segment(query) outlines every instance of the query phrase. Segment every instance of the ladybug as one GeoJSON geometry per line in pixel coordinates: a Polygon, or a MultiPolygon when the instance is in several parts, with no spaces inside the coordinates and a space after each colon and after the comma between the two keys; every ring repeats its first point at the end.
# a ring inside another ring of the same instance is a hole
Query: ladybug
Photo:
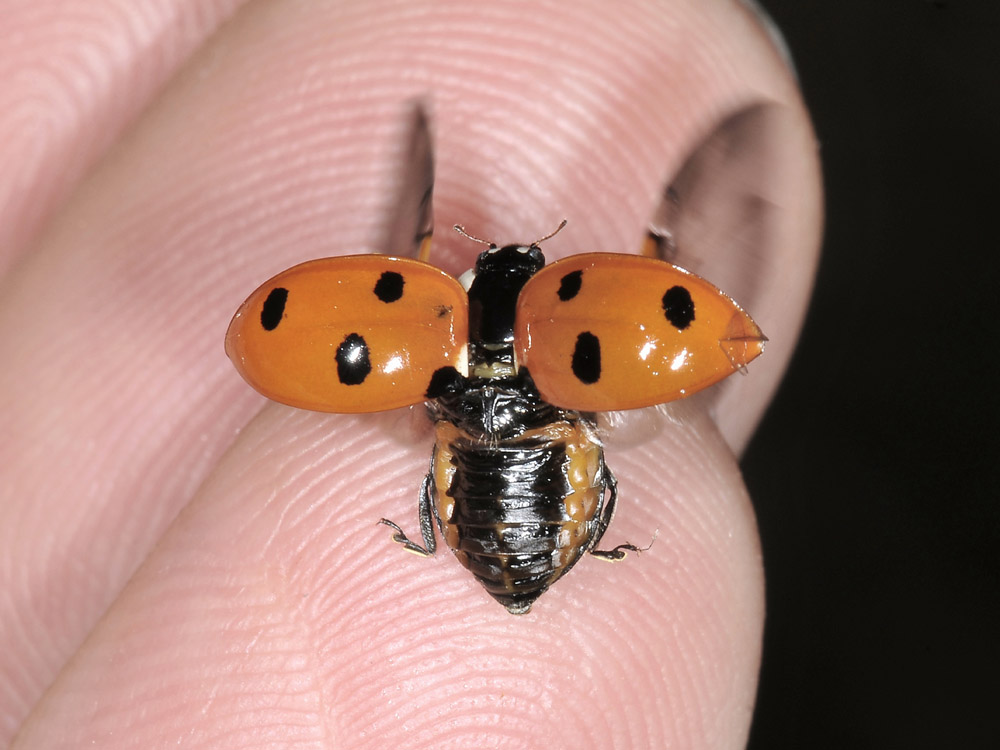
{"type": "MultiPolygon", "coordinates": [[[[556,232],[530,243],[499,246],[465,235],[488,246],[460,281],[423,260],[385,255],[353,255],[309,261],[282,272],[259,287],[238,310],[226,335],[226,350],[242,377],[264,396],[295,407],[337,413],[375,412],[426,402],[436,437],[429,470],[419,491],[418,514],[421,543],[411,540],[394,521],[380,519],[393,530],[393,539],[412,552],[431,556],[436,550],[435,526],[456,557],[511,614],[527,614],[535,600],[587,553],[614,561],[639,548],[626,543],[607,550],[598,547],[616,511],[618,482],[607,465],[595,422],[597,411],[641,408],[684,397],[720,381],[761,354],[766,339],[751,318],[730,298],[706,280],[655,257],[606,253],[577,254],[547,265],[539,245],[556,232]]],[[[414,206],[405,220],[421,230],[402,234],[426,257],[431,234],[427,148],[413,147],[425,178],[410,180],[414,206]]]]}

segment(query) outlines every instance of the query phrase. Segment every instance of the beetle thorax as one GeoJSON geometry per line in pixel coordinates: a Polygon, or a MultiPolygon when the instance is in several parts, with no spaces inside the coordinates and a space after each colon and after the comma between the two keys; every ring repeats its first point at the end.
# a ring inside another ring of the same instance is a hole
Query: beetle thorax
{"type": "Polygon", "coordinates": [[[513,348],[515,316],[518,297],[523,286],[546,262],[538,246],[509,245],[499,248],[493,246],[478,257],[468,292],[469,300],[469,370],[472,377],[493,378],[510,377],[515,374],[513,348]]]}

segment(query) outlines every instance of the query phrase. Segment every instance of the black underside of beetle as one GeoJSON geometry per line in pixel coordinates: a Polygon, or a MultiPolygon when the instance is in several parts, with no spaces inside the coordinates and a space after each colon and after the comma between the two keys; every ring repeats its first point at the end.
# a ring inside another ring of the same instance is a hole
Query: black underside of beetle
{"type": "Polygon", "coordinates": [[[565,449],[559,444],[544,445],[541,441],[528,441],[509,446],[486,447],[473,441],[461,440],[450,446],[456,470],[452,484],[446,491],[456,502],[452,521],[460,530],[456,551],[465,553],[468,568],[495,599],[512,611],[526,611],[531,604],[567,566],[553,566],[553,554],[559,547],[559,533],[565,520],[564,499],[570,490],[564,471],[565,449]]]}
{"type": "MultiPolygon", "coordinates": [[[[462,434],[445,447],[455,470],[449,488],[434,488],[455,500],[451,521],[458,529],[457,553],[490,594],[513,613],[526,613],[535,599],[572,566],[586,550],[587,543],[573,550],[561,534],[568,520],[565,500],[574,490],[566,476],[567,458],[565,439],[543,428],[564,423],[581,430],[590,417],[551,406],[535,395],[525,372],[517,378],[474,381],[466,391],[439,399],[432,407],[432,414],[457,426],[462,434]]],[[[597,525],[596,516],[587,539],[592,538],[597,525]]]]}
{"type": "Polygon", "coordinates": [[[419,518],[424,547],[410,541],[395,523],[382,519],[396,531],[394,538],[415,553],[432,554],[436,548],[432,516],[454,553],[492,595],[513,614],[525,614],[540,595],[600,539],[613,511],[616,494],[614,478],[604,465],[600,444],[593,438],[594,416],[552,406],[541,398],[526,367],[517,368],[513,344],[517,299],[523,286],[546,262],[536,243],[529,246],[492,247],[477,258],[474,280],[469,288],[469,371],[477,376],[467,377],[451,366],[435,371],[427,389],[429,415],[438,423],[438,439],[431,468],[421,491],[419,518]],[[574,461],[598,462],[591,486],[574,486],[569,479],[569,440],[573,440],[574,461]],[[436,477],[449,476],[449,487],[437,487],[436,477]],[[449,518],[439,517],[446,508],[449,518]],[[516,375],[493,375],[516,371],[516,375]]]}
{"type": "Polygon", "coordinates": [[[461,390],[443,395],[427,405],[432,419],[449,421],[471,437],[487,441],[503,440],[516,437],[527,431],[537,429],[567,418],[575,418],[579,413],[560,409],[542,400],[537,391],[527,369],[522,367],[517,376],[506,378],[465,378],[461,390]]]}

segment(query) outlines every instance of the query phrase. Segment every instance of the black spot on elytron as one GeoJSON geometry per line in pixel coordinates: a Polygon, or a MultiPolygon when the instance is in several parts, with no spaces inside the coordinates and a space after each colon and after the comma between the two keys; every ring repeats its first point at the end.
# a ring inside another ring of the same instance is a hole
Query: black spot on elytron
{"type": "Polygon", "coordinates": [[[356,333],[350,333],[344,340],[337,349],[336,357],[338,377],[341,383],[345,385],[358,385],[364,382],[371,370],[370,353],[365,339],[356,333]]]}
{"type": "Polygon", "coordinates": [[[426,398],[431,399],[438,398],[447,394],[461,392],[465,387],[465,378],[453,367],[447,366],[438,369],[433,373],[425,394],[426,398]]]}
{"type": "Polygon", "coordinates": [[[261,313],[261,324],[264,329],[268,331],[274,330],[282,320],[288,296],[288,289],[278,287],[273,289],[269,294],[263,305],[261,313]]]}
{"type": "Polygon", "coordinates": [[[695,320],[695,308],[690,292],[683,286],[674,286],[667,290],[662,299],[662,306],[667,320],[679,330],[685,329],[695,320]]]}
{"type": "Polygon", "coordinates": [[[383,272],[374,288],[374,292],[378,299],[385,303],[390,303],[398,300],[403,296],[404,278],[400,273],[394,272],[383,272]]]}
{"type": "Polygon", "coordinates": [[[440,305],[433,308],[436,317],[440,319],[445,317],[452,313],[453,307],[449,305],[440,305]]]}
{"type": "Polygon", "coordinates": [[[558,293],[560,300],[565,301],[571,300],[579,293],[582,283],[582,270],[578,270],[569,273],[562,277],[560,286],[558,293]]]}
{"type": "Polygon", "coordinates": [[[578,335],[572,358],[571,365],[574,375],[582,382],[586,384],[596,383],[600,379],[601,371],[601,359],[600,340],[590,332],[583,332],[578,335]]]}

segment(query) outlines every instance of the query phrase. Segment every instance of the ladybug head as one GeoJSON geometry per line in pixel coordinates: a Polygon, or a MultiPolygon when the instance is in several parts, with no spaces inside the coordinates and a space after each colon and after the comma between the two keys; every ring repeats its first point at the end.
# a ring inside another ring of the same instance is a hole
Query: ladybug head
{"type": "Polygon", "coordinates": [[[479,255],[476,262],[475,271],[477,277],[483,274],[492,275],[498,273],[529,278],[544,266],[545,260],[540,248],[535,244],[529,246],[519,245],[509,245],[502,247],[493,246],[479,255]]]}
{"type": "Polygon", "coordinates": [[[500,247],[493,243],[468,234],[461,225],[454,225],[454,229],[465,237],[481,244],[487,245],[488,249],[478,256],[474,269],[462,276],[463,285],[469,290],[475,278],[481,275],[487,276],[489,284],[511,285],[502,281],[507,278],[513,281],[519,291],[521,285],[544,266],[546,260],[539,247],[540,243],[557,234],[567,223],[565,218],[554,231],[527,245],[508,245],[500,247]]]}

